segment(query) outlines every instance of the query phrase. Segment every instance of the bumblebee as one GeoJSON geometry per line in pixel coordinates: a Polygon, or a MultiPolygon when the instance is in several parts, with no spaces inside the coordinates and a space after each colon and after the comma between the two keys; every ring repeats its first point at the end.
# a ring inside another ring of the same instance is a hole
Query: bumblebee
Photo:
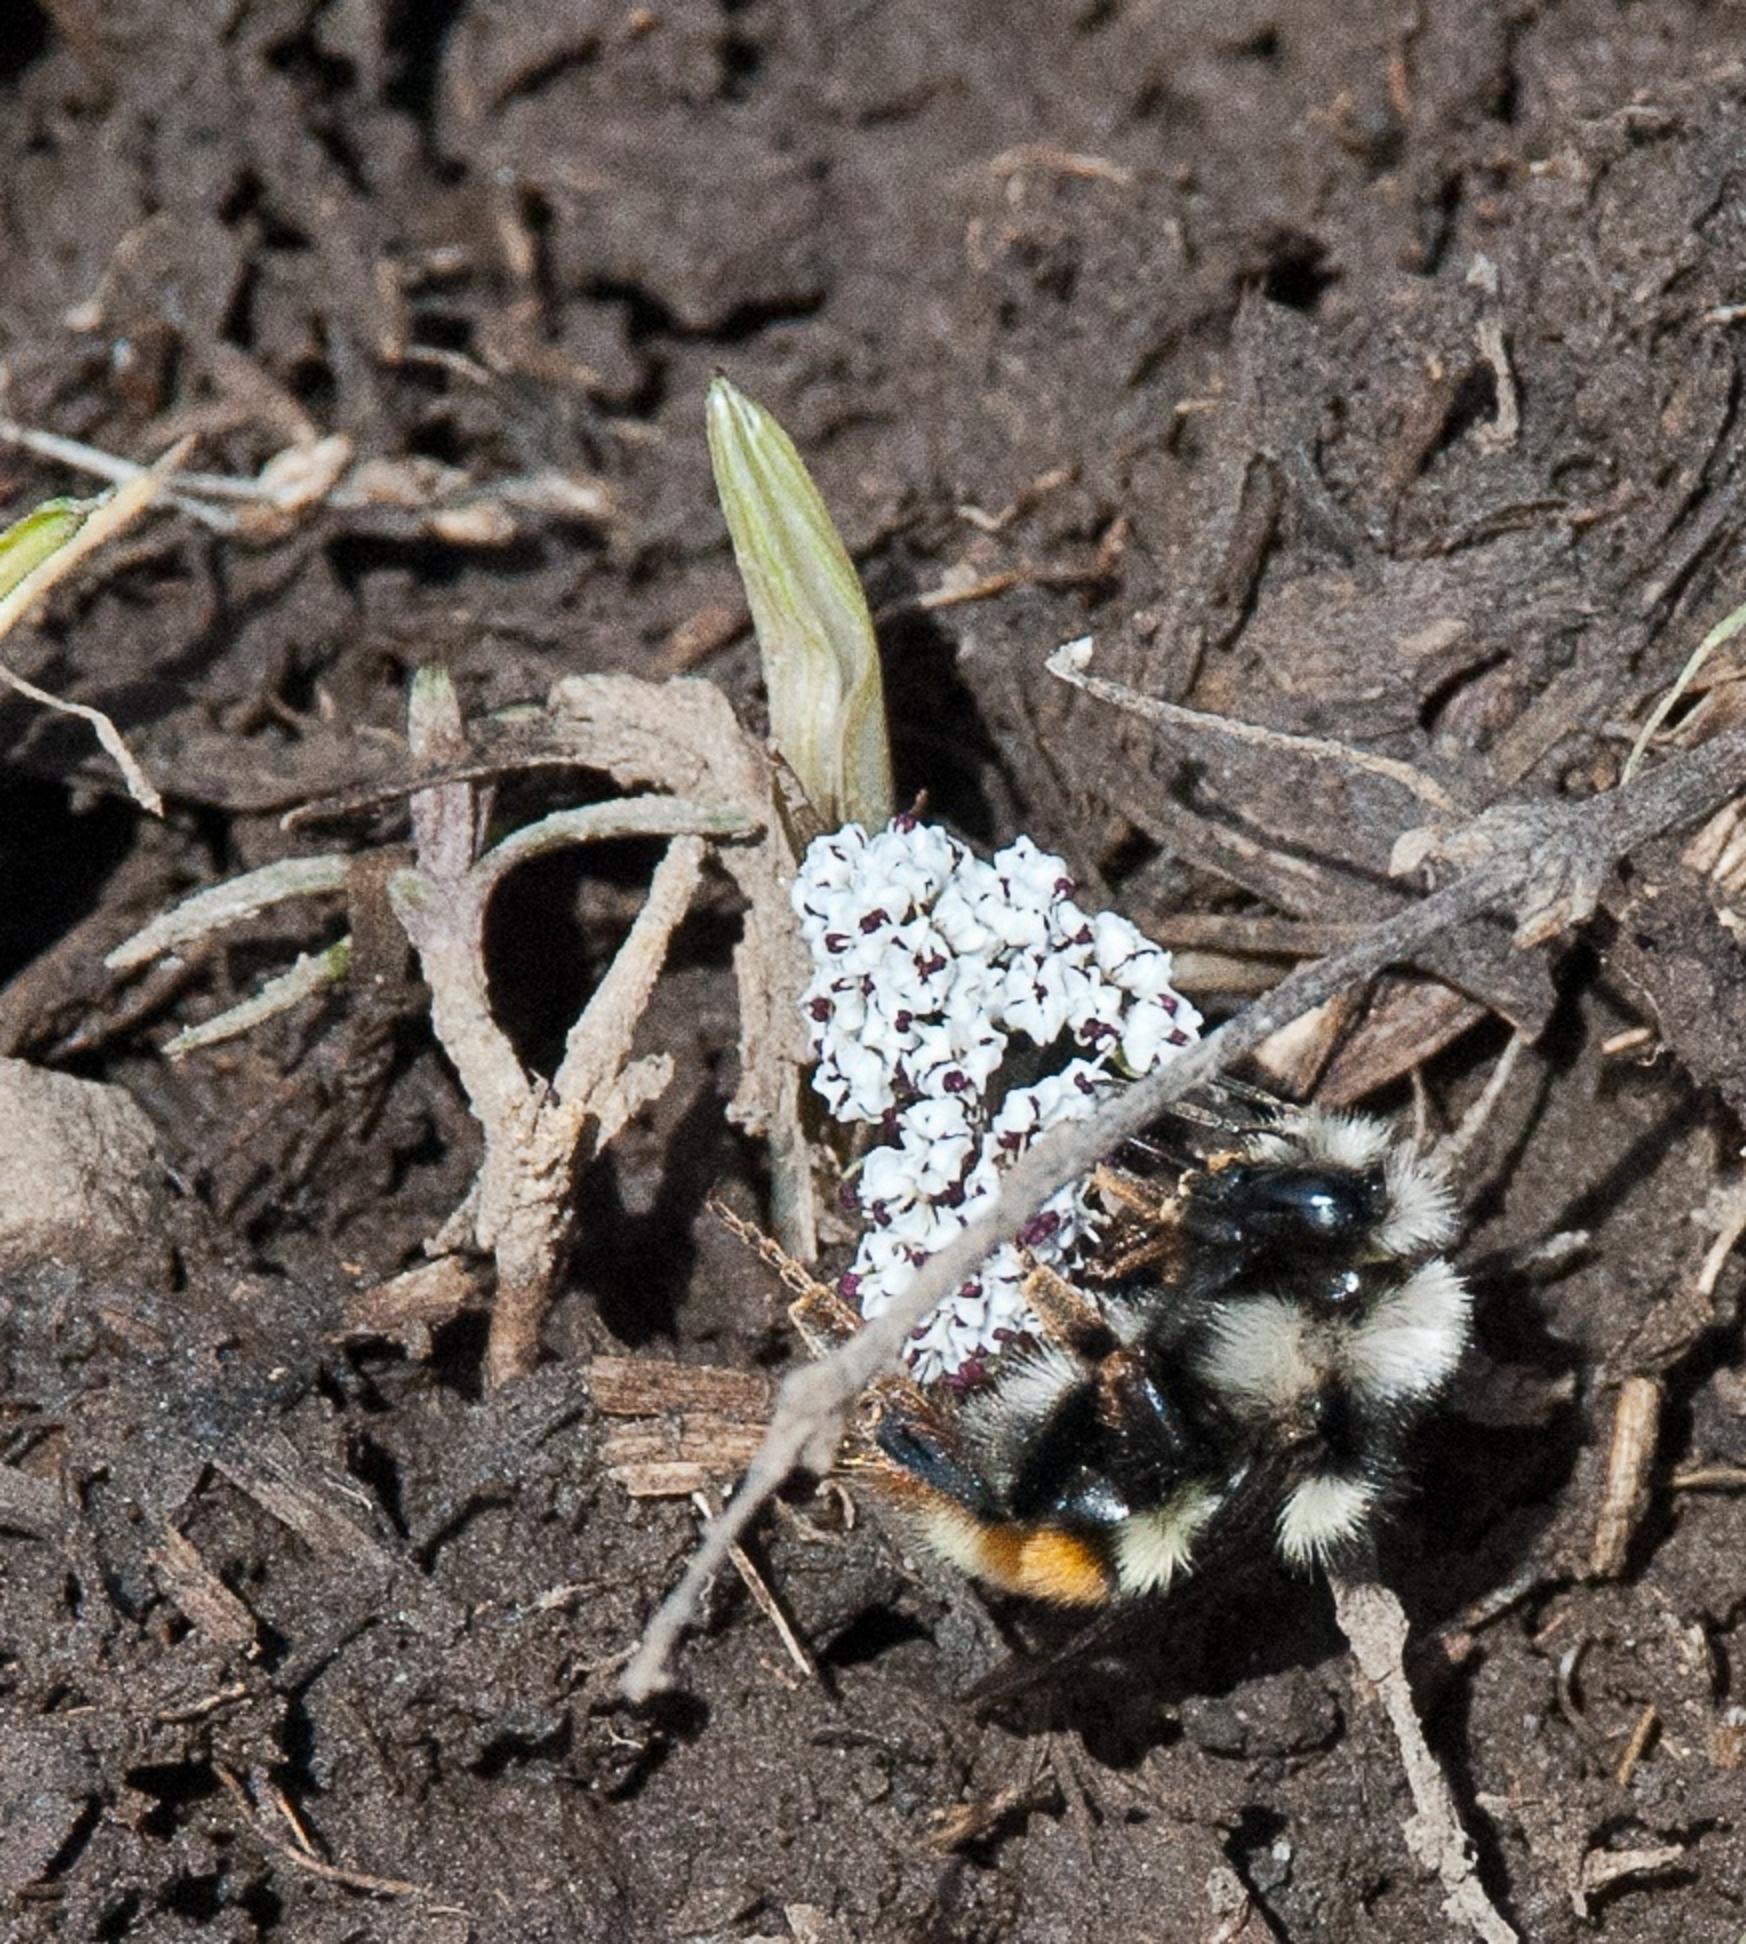
{"type": "Polygon", "coordinates": [[[991,1586],[1062,1605],[1087,1608],[1166,1589],[1223,1538],[1261,1523],[1289,1564],[1336,1563],[1365,1540],[1402,1491],[1412,1431],[1449,1387],[1468,1342],[1470,1295],[1444,1253],[1456,1230],[1455,1200],[1441,1170],[1376,1118],[1284,1105],[1255,1090],[1223,1084],[1176,1110],[1196,1150],[1188,1166],[1166,1182],[1105,1167],[1095,1181],[1110,1218],[1097,1254],[1072,1281],[1034,1267],[1024,1287],[1037,1327],[995,1357],[983,1383],[959,1396],[894,1380],[874,1395],[866,1465],[879,1492],[898,1507],[930,1550],[991,1586]]]}

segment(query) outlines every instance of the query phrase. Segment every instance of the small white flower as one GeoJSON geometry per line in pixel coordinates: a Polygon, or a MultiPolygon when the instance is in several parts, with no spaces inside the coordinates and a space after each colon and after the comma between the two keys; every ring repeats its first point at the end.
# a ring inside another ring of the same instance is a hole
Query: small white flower
{"type": "Polygon", "coordinates": [[[1000,996],[1001,1022],[1012,1030],[1025,1033],[1037,1046],[1048,1046],[1057,1038],[1070,1018],[1069,967],[1057,957],[1035,961],[1027,959],[1013,966],[1003,984],[1000,996]]]}
{"type": "Polygon", "coordinates": [[[1150,1071],[1175,1028],[1170,1015],[1157,1005],[1141,1005],[1131,1011],[1123,1027],[1119,1047],[1122,1066],[1129,1073],[1137,1077],[1150,1071]]]}
{"type": "Polygon", "coordinates": [[[883,1060],[870,1048],[857,1042],[840,1042],[834,1046],[830,1060],[819,1067],[814,1086],[825,1081],[824,1093],[835,1119],[855,1122],[878,1122],[896,1103],[890,1072],[883,1060]]]}
{"type": "Polygon", "coordinates": [[[1022,836],[993,858],[993,869],[1009,888],[1009,897],[1014,904],[1045,912],[1054,904],[1071,893],[1071,883],[1062,860],[1041,852],[1030,838],[1022,836]]]}
{"type": "Polygon", "coordinates": [[[1121,989],[1133,997],[1151,999],[1171,992],[1170,975],[1173,968],[1170,956],[1158,948],[1147,943],[1111,970],[1109,976],[1121,989]]]}
{"type": "Polygon", "coordinates": [[[805,873],[795,886],[797,897],[804,891],[838,888],[848,885],[857,873],[860,856],[867,844],[867,833],[859,823],[851,823],[817,840],[808,853],[805,873]]]}
{"type": "Polygon", "coordinates": [[[977,1143],[965,1102],[949,1095],[920,1099],[904,1117],[901,1132],[902,1151],[909,1156],[919,1193],[932,1200],[944,1194],[960,1181],[977,1143]]]}

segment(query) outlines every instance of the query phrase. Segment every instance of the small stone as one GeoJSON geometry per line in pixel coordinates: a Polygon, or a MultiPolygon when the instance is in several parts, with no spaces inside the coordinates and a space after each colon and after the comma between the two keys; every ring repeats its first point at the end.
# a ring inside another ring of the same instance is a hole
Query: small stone
{"type": "Polygon", "coordinates": [[[18,1273],[50,1260],[85,1268],[109,1266],[133,1254],[162,1233],[164,1167],[151,1125],[131,1096],[119,1087],[74,1078],[15,1059],[0,1059],[0,1274],[18,1273]]]}

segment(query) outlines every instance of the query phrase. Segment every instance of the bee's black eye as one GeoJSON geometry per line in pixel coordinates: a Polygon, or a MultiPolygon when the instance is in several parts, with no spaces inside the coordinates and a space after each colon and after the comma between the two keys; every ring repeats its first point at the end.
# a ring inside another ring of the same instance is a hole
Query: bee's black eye
{"type": "Polygon", "coordinates": [[[1297,1221],[1310,1236],[1331,1241],[1342,1240],[1357,1233],[1375,1217],[1375,1195],[1369,1183],[1360,1177],[1293,1170],[1280,1174],[1271,1181],[1256,1183],[1269,1212],[1297,1221]]]}
{"type": "Polygon", "coordinates": [[[1238,1163],[1207,1177],[1201,1194],[1217,1211],[1218,1227],[1233,1240],[1262,1245],[1342,1247],[1359,1240],[1384,1211],[1386,1193],[1380,1173],[1278,1165],[1238,1163]]]}

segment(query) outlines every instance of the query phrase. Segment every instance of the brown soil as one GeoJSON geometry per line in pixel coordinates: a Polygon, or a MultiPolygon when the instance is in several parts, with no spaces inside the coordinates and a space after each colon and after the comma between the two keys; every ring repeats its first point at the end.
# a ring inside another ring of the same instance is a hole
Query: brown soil
{"type": "MultiPolygon", "coordinates": [[[[473,711],[540,694],[565,671],[696,667],[755,710],[755,669],[702,449],[702,392],[718,367],[778,412],[816,468],[881,611],[901,784],[979,842],[1027,830],[1144,923],[1205,912],[1358,923],[1390,908],[1388,841],[1423,810],[1385,785],[1157,741],[1043,673],[1057,642],[1096,630],[1111,672],[1168,698],[1416,762],[1466,804],[1605,787],[1646,710],[1741,589],[1746,92],[1738,9],[1688,0],[1401,6],[1394,0],[1096,0],[1060,7],[667,0],[658,6],[18,0],[0,37],[5,414],[136,457],[197,423],[204,468],[249,473],[311,423],[375,457],[429,456],[489,477],[558,468],[602,481],[613,509],[465,549],[386,509],[332,509],[254,548],[161,518],[10,647],[22,673],[115,713],[172,806],[149,825],[69,724],[4,704],[0,1049],[128,1086],[174,1162],[176,1271],[17,1277],[0,1312],[0,1422],[7,1464],[64,1494],[65,1520],[0,1508],[0,1931],[20,1939],[888,1939],[1421,1940],[1451,1933],[1402,1833],[1410,1808],[1386,1721],[1355,1684],[1319,1588],[1259,1569],[1043,1674],[991,1713],[959,1698],[1015,1645],[1053,1651],[1064,1630],[913,1567],[877,1526],[801,1494],[762,1530],[758,1556],[824,1671],[805,1680],[737,1581],[719,1586],[672,1698],[640,1713],[615,1698],[614,1669],[696,1538],[691,1505],[629,1499],[602,1471],[586,1358],[604,1350],[771,1369],[795,1355],[772,1283],[702,1208],[712,1186],[757,1207],[760,1163],[723,1125],[734,1041],[727,904],[693,922],[650,1027],[682,1079],[581,1188],[581,1244],[534,1379],[484,1396],[476,1318],[413,1355],[335,1335],[345,1291],[410,1263],[477,1164],[474,1129],[418,1012],[369,1023],[335,1005],[233,1050],[168,1066],[154,1048],[322,935],[271,923],[144,1005],[100,968],[105,949],[186,888],[301,848],[278,814],[373,772],[415,665],[446,662],[473,711]],[[1011,574],[986,600],[921,609],[919,594],[1011,574]]],[[[1483,927],[1436,965],[1478,1005],[1413,1013],[1430,986],[1399,979],[1375,1002],[1422,1036],[1429,1113],[1457,1118],[1515,1023],[1537,1035],[1471,1159],[1482,1357],[1384,1562],[1426,1641],[1418,1686],[1499,1903],[1528,1939],[1733,1940],[1746,1930],[1743,1495],[1670,1488],[1678,1467],[1746,1460],[1736,1271],[1693,1313],[1704,1207],[1741,1141],[1743,979],[1721,896],[1668,846],[1640,860],[1581,942],[1514,956],[1483,927]],[[1666,1381],[1656,1487],[1619,1578],[1585,1576],[1619,1378],[1666,1381]],[[1574,1902],[1589,1852],[1662,1849],[1669,1857],[1574,1902]],[[1521,1597],[1467,1632],[1464,1608],[1519,1577],[1521,1597]],[[1554,1275],[1528,1252],[1571,1229],[1588,1239],[1554,1275]]],[[[498,911],[496,982],[529,1057],[546,1058],[630,909],[643,855],[520,878],[498,911]]],[[[9,451],[14,510],[72,481],[9,451]]],[[[1408,1106],[1408,1055],[1349,1085],[1408,1106]]]]}

